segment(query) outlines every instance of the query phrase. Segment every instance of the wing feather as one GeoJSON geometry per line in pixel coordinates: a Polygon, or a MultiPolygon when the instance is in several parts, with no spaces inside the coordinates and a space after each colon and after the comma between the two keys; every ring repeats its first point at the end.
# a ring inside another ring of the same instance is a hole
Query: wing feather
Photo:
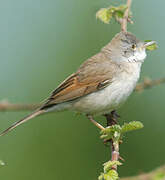
{"type": "Polygon", "coordinates": [[[112,81],[114,73],[114,68],[115,70],[113,63],[109,63],[109,61],[103,59],[99,62],[98,55],[97,58],[94,57],[88,60],[81,66],[80,67],[78,71],[70,76],[57,87],[52,93],[50,97],[43,107],[42,108],[42,109],[61,103],[74,100],[83,96],[102,89],[109,85],[112,81]],[[99,69],[98,66],[98,61],[99,63],[99,69]],[[109,66],[109,68],[106,67],[109,66]]]}

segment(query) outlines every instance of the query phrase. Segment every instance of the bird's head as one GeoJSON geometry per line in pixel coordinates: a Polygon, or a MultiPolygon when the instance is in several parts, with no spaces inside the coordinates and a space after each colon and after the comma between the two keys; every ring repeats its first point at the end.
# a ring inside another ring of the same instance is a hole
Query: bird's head
{"type": "Polygon", "coordinates": [[[121,32],[117,34],[107,46],[105,46],[105,50],[110,54],[112,60],[117,61],[124,61],[132,63],[133,62],[143,62],[146,57],[146,48],[151,45],[155,43],[155,41],[145,42],[141,41],[136,38],[136,36],[129,32],[121,32]]]}

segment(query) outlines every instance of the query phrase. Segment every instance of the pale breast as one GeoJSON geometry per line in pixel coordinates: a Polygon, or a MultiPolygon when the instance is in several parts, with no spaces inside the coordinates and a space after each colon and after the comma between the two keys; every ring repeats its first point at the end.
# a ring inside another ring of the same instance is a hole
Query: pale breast
{"type": "Polygon", "coordinates": [[[102,114],[109,112],[118,106],[125,101],[132,92],[139,78],[140,70],[140,66],[142,66],[135,63],[131,63],[128,68],[126,66],[127,71],[124,70],[119,73],[115,78],[114,76],[112,83],[108,86],[100,91],[94,92],[79,99],[75,101],[74,101],[72,106],[74,111],[75,110],[84,113],[95,114],[93,115],[102,114]]]}

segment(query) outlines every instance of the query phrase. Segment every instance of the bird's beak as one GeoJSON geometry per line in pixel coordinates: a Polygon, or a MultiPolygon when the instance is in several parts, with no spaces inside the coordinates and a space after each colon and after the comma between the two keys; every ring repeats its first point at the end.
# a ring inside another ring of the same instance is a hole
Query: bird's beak
{"type": "Polygon", "coordinates": [[[144,42],[144,43],[143,47],[146,48],[151,45],[152,45],[156,43],[155,41],[150,41],[148,42],[144,42]]]}

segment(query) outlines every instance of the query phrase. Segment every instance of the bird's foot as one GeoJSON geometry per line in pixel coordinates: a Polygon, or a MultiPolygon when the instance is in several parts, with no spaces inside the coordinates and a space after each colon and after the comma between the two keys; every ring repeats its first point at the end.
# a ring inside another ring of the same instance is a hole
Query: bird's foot
{"type": "Polygon", "coordinates": [[[107,126],[111,126],[117,124],[118,122],[117,121],[119,117],[120,119],[120,117],[115,110],[111,111],[111,113],[103,115],[106,117],[107,121],[107,126]]]}

